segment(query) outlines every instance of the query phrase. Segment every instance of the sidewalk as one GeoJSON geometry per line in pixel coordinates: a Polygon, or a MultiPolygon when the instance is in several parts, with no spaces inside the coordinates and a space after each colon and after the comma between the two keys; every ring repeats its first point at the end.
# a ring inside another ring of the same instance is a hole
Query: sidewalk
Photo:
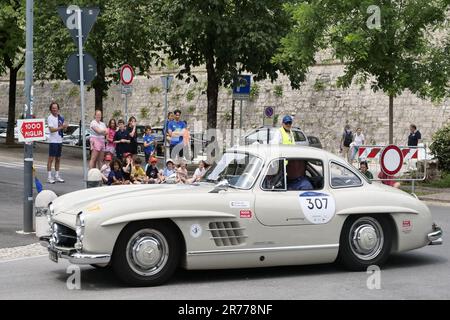
{"type": "MultiPolygon", "coordinates": [[[[417,195],[420,200],[429,202],[446,203],[450,204],[450,188],[437,188],[417,186],[415,188],[415,194],[417,195]]],[[[411,187],[409,186],[403,186],[405,187],[401,187],[401,189],[407,192],[411,192],[411,187]]]]}

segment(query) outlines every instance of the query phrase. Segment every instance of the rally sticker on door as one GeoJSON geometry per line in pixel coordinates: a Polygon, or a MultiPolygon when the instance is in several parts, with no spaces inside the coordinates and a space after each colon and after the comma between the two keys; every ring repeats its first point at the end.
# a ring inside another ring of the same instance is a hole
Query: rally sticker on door
{"type": "Polygon", "coordinates": [[[314,224],[324,224],[329,222],[333,217],[335,213],[335,201],[333,197],[327,193],[311,192],[304,192],[299,195],[299,200],[304,214],[307,220],[314,224]]]}

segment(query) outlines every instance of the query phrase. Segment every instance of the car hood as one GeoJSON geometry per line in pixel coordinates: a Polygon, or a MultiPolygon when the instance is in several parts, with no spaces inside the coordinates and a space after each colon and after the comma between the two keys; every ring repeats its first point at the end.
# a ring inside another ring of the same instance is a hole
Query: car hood
{"type": "Polygon", "coordinates": [[[133,185],[113,186],[93,188],[76,191],[61,196],[53,201],[54,211],[56,215],[61,213],[72,214],[77,214],[81,211],[88,209],[101,203],[110,202],[119,199],[125,201],[134,201],[138,198],[161,194],[165,196],[176,196],[181,193],[186,194],[193,193],[197,194],[202,193],[207,193],[213,189],[214,184],[208,183],[203,183],[196,185],[165,184],[159,185],[133,185]]]}

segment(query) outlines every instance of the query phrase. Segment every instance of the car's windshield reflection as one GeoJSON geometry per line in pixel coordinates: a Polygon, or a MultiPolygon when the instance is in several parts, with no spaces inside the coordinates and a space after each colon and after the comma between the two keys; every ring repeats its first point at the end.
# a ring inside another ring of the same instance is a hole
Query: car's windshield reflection
{"type": "Polygon", "coordinates": [[[254,183],[261,169],[263,162],[261,159],[253,155],[242,153],[225,153],[219,161],[210,169],[206,179],[206,181],[216,183],[225,179],[228,181],[230,187],[242,189],[249,189],[254,183]]]}

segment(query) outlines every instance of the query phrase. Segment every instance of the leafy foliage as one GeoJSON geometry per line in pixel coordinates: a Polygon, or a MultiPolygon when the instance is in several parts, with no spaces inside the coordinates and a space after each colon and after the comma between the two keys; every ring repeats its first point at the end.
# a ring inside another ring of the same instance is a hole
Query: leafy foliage
{"type": "Polygon", "coordinates": [[[9,70],[10,86],[9,90],[8,113],[8,120],[6,144],[14,144],[14,132],[16,97],[16,89],[17,79],[19,72],[25,61],[25,0],[5,0],[0,2],[0,75],[9,70]]]}
{"type": "Polygon", "coordinates": [[[249,99],[253,101],[256,100],[259,95],[260,91],[260,88],[258,84],[256,83],[255,83],[251,86],[250,91],[249,99]]]}
{"type": "Polygon", "coordinates": [[[140,118],[143,119],[147,119],[149,118],[150,110],[148,107],[142,107],[140,110],[139,115],[140,113],[140,118]]]}
{"type": "Polygon", "coordinates": [[[281,85],[275,85],[274,88],[274,95],[279,98],[281,98],[283,95],[283,86],[281,85]]]}
{"type": "Polygon", "coordinates": [[[196,94],[196,90],[194,89],[190,89],[186,94],[186,100],[189,102],[193,100],[194,100],[196,94]]]}
{"type": "Polygon", "coordinates": [[[431,145],[430,144],[430,149],[433,155],[438,159],[439,163],[439,167],[445,172],[450,173],[450,125],[447,125],[437,131],[433,136],[433,141],[431,145]]]}
{"type": "Polygon", "coordinates": [[[170,59],[176,61],[181,68],[177,75],[180,80],[186,77],[186,81],[197,80],[191,68],[206,65],[208,80],[207,94],[208,98],[208,128],[216,128],[217,122],[217,99],[219,86],[229,87],[240,72],[246,71],[252,73],[256,81],[268,78],[275,80],[278,76],[277,70],[287,74],[289,65],[282,63],[272,63],[271,58],[279,47],[279,41],[290,29],[290,20],[287,13],[283,9],[283,1],[275,0],[173,0],[154,0],[152,6],[153,20],[156,24],[164,44],[163,49],[170,59]]]}
{"type": "Polygon", "coordinates": [[[337,84],[342,87],[350,87],[354,78],[359,78],[366,82],[371,79],[371,87],[374,92],[380,90],[390,97],[390,108],[393,109],[393,99],[407,89],[422,98],[429,97],[433,100],[439,100],[449,95],[450,63],[450,37],[448,15],[450,4],[448,0],[422,0],[400,1],[365,0],[310,0],[286,5],[285,9],[295,22],[290,33],[281,40],[282,47],[272,60],[276,63],[284,63],[297,72],[289,75],[292,85],[297,87],[306,74],[309,66],[315,64],[316,53],[322,49],[331,49],[335,58],[346,63],[344,74],[338,78],[337,84]],[[376,5],[380,10],[380,28],[369,28],[368,21],[371,17],[366,10],[372,5],[376,5]],[[440,33],[441,37],[435,36],[440,33]]]}
{"type": "Polygon", "coordinates": [[[151,64],[159,61],[158,57],[153,50],[155,34],[148,14],[149,8],[148,0],[138,0],[131,1],[123,0],[97,0],[93,1],[81,0],[48,0],[39,2],[35,10],[35,67],[37,79],[66,79],[65,67],[68,56],[77,50],[69,33],[57,13],[57,6],[77,5],[81,7],[96,6],[100,7],[100,14],[85,44],[85,51],[92,54],[97,63],[97,76],[90,86],[95,89],[97,107],[102,107],[102,101],[107,95],[107,91],[110,85],[119,78],[118,70],[121,65],[127,63],[133,66],[137,74],[146,74],[151,64]]]}

